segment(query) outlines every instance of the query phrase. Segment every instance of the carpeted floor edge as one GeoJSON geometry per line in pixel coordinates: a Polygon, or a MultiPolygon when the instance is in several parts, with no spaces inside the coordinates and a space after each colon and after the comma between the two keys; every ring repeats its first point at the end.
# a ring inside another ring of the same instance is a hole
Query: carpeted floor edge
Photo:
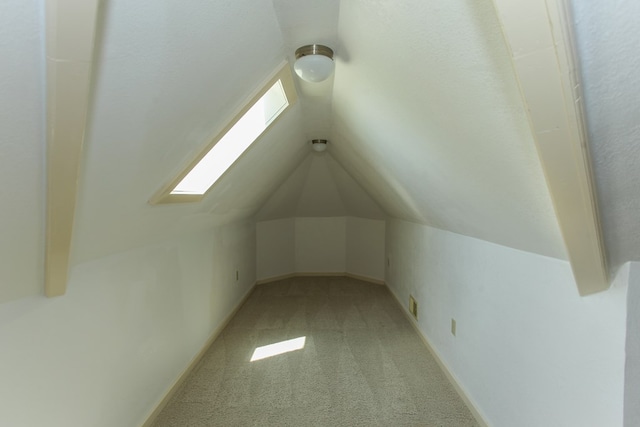
{"type": "Polygon", "coordinates": [[[475,404],[473,400],[469,397],[466,391],[460,384],[456,376],[451,372],[449,368],[431,344],[429,340],[420,329],[417,322],[401,302],[400,300],[392,288],[385,284],[393,298],[400,307],[412,326],[419,336],[425,346],[431,354],[459,396],[463,401],[477,422],[482,427],[490,427],[489,423],[488,423],[480,410],[475,404]]]}
{"type": "Polygon", "coordinates": [[[231,312],[225,318],[212,333],[203,346],[172,384],[167,391],[141,425],[141,427],[151,427],[159,415],[162,411],[172,399],[193,370],[199,363],[203,357],[229,323],[248,299],[257,285],[256,281],[248,290],[231,312]]]}

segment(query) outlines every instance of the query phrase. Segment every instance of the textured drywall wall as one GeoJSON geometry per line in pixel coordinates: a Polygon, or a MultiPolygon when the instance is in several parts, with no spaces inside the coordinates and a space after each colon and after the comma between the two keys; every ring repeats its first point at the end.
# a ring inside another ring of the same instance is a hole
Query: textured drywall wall
{"type": "Polygon", "coordinates": [[[128,249],[146,245],[173,235],[252,217],[263,203],[308,153],[302,128],[299,103],[280,117],[279,121],[243,155],[216,184],[201,203],[166,206],[151,206],[146,203],[152,195],[177,175],[228,123],[285,60],[281,35],[271,2],[256,2],[248,0],[194,1],[187,6],[172,0],[144,0],[133,3],[115,0],[105,2],[101,35],[98,41],[93,99],[87,133],[73,244],[73,262],[78,263],[128,249]]]}
{"type": "Polygon", "coordinates": [[[333,135],[332,154],[390,216],[424,224],[516,248],[559,258],[566,258],[563,244],[509,55],[492,1],[439,2],[436,8],[431,2],[412,0],[402,2],[353,0],[341,2],[333,103],[333,135]]]}
{"type": "Polygon", "coordinates": [[[379,280],[384,282],[385,268],[385,222],[381,220],[374,220],[362,218],[348,217],[346,227],[346,271],[353,274],[379,280]]]}
{"type": "Polygon", "coordinates": [[[608,291],[585,297],[578,296],[569,264],[564,261],[525,252],[417,224],[393,220],[387,222],[387,253],[390,258],[386,281],[399,300],[408,305],[409,293],[416,297],[419,307],[419,327],[489,423],[494,427],[585,426],[621,426],[623,416],[624,358],[627,285],[624,275],[616,279],[608,291]],[[457,323],[456,337],[450,333],[452,317],[457,323]]]}
{"type": "Polygon", "coordinates": [[[321,217],[352,216],[376,219],[384,219],[386,216],[377,203],[366,192],[342,167],[330,154],[329,148],[327,152],[319,153],[311,152],[307,157],[267,200],[256,215],[256,219],[261,221],[279,218],[298,217],[321,217]]]}
{"type": "Polygon", "coordinates": [[[262,280],[295,273],[349,273],[382,281],[384,277],[385,221],[351,217],[319,217],[317,218],[291,218],[257,222],[257,279],[262,280]]]}
{"type": "Polygon", "coordinates": [[[18,427],[44,426],[57,427],[87,427],[139,426],[216,328],[255,282],[255,225],[247,223],[232,225],[190,235],[158,245],[145,247],[83,264],[73,268],[67,294],[60,298],[33,297],[0,305],[0,402],[0,425],[18,427]],[[240,270],[240,281],[235,280],[235,269],[240,270]]]}
{"type": "Polygon", "coordinates": [[[309,165],[309,169],[305,183],[296,206],[295,216],[302,217],[329,217],[346,216],[347,212],[335,182],[329,169],[326,162],[326,154],[320,154],[312,153],[312,159],[309,165]]]}
{"type": "Polygon", "coordinates": [[[295,218],[295,272],[305,273],[346,272],[346,217],[338,217],[334,218],[295,218]]]}
{"type": "Polygon", "coordinates": [[[44,92],[44,38],[43,17],[44,2],[33,0],[7,0],[0,3],[0,181],[4,184],[0,186],[0,294],[0,302],[43,293],[44,287],[43,278],[44,218],[44,165],[45,143],[44,92]]]}
{"type": "Polygon", "coordinates": [[[632,262],[622,267],[621,272],[627,267],[629,276],[629,282],[627,306],[627,326],[626,349],[625,384],[624,415],[624,427],[634,427],[640,425],[640,263],[632,262]]]}
{"type": "Polygon", "coordinates": [[[263,222],[257,222],[256,227],[257,251],[257,277],[259,280],[292,274],[295,270],[295,219],[291,218],[275,220],[263,222]]]}
{"type": "Polygon", "coordinates": [[[605,2],[572,0],[577,50],[582,77],[582,86],[586,112],[589,143],[594,169],[600,213],[606,249],[612,271],[627,261],[640,261],[640,228],[637,223],[640,210],[640,124],[640,72],[640,65],[638,20],[640,16],[640,2],[632,0],[613,0],[605,2]]]}

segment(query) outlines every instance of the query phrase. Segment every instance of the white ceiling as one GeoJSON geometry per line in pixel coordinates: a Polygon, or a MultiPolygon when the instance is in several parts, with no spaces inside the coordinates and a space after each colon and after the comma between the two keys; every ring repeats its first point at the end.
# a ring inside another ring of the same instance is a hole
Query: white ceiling
{"type": "Polygon", "coordinates": [[[565,258],[564,249],[520,94],[492,1],[427,3],[420,1],[391,2],[348,1],[341,4],[339,33],[342,47],[348,54],[348,60],[338,60],[334,91],[334,155],[362,184],[392,216],[414,221],[504,245],[549,256],[565,258]]]}
{"type": "Polygon", "coordinates": [[[597,192],[606,248],[610,266],[616,268],[629,260],[640,261],[640,31],[640,2],[630,0],[592,1],[588,2],[572,0],[579,56],[582,73],[590,146],[597,186],[597,192]]]}
{"type": "Polygon", "coordinates": [[[256,220],[260,221],[292,217],[318,217],[351,216],[374,219],[386,219],[386,214],[364,190],[333,158],[328,152],[322,153],[311,152],[307,157],[298,167],[270,197],[257,213],[256,220]]]}
{"type": "MultiPolygon", "coordinates": [[[[447,3],[434,7],[418,0],[401,2],[282,0],[258,3],[243,1],[181,3],[167,0],[135,3],[116,1],[107,2],[98,65],[74,244],[76,262],[159,239],[183,225],[206,224],[250,217],[303,159],[310,138],[329,138],[332,155],[387,214],[539,254],[562,258],[566,256],[504,40],[491,2],[447,3]],[[292,62],[295,48],[316,41],[336,48],[335,77],[321,86],[297,82],[301,103],[259,144],[269,150],[254,147],[227,175],[200,206],[147,206],[148,196],[169,179],[212,137],[284,58],[292,62]]],[[[297,212],[304,216],[347,212],[336,192],[328,192],[326,203],[313,203],[312,191],[302,189],[297,212]]],[[[307,185],[321,182],[312,178],[307,185]]]]}
{"type": "MultiPolygon", "coordinates": [[[[295,177],[329,174],[337,192],[328,193],[333,206],[322,206],[325,210],[370,217],[378,207],[385,214],[531,252],[561,258],[566,255],[509,56],[492,1],[453,2],[337,0],[195,0],[187,3],[171,0],[105,1],[97,43],[93,90],[74,232],[73,255],[75,263],[163,239],[169,234],[239,219],[250,219],[279,196],[293,200],[309,216],[318,205],[304,185],[317,185],[316,179],[295,183],[295,177]],[[300,102],[226,174],[201,204],[150,206],[146,200],[168,181],[214,136],[285,59],[292,63],[295,48],[308,43],[324,43],[336,49],[336,71],[333,79],[318,85],[297,82],[300,102]],[[307,145],[310,138],[329,138],[331,146],[323,164],[314,164],[307,145]]],[[[640,259],[640,190],[639,107],[640,92],[637,18],[640,14],[640,3],[632,1],[574,2],[578,48],[583,75],[589,132],[607,251],[611,265],[640,259]]],[[[0,4],[0,177],[5,184],[0,191],[2,210],[0,260],[22,260],[2,266],[0,282],[28,282],[17,293],[41,286],[44,209],[44,38],[41,1],[8,0],[0,4]]]]}
{"type": "Polygon", "coordinates": [[[164,239],[168,234],[252,216],[276,187],[285,179],[307,153],[306,147],[299,142],[304,140],[300,105],[296,105],[281,118],[270,133],[245,154],[239,163],[222,178],[203,203],[174,206],[150,206],[146,201],[164,184],[169,181],[218,133],[283,61],[284,51],[281,33],[270,3],[241,0],[191,2],[187,8],[182,2],[149,0],[137,2],[111,1],[105,3],[106,8],[96,67],[94,98],[86,140],[84,165],[74,233],[73,252],[75,262],[164,239]]]}
{"type": "Polygon", "coordinates": [[[44,261],[44,152],[44,59],[41,54],[43,31],[37,3],[15,0],[0,2],[0,181],[0,257],[0,302],[42,292],[44,261]]]}

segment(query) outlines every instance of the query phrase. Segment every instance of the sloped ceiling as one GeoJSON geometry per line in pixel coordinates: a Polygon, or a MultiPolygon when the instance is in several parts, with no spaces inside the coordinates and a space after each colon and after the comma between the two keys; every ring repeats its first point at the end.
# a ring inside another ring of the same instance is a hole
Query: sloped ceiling
{"type": "MultiPolygon", "coordinates": [[[[95,54],[92,94],[72,244],[74,263],[159,240],[173,233],[239,219],[249,219],[280,196],[286,199],[304,193],[305,178],[298,182],[293,178],[311,173],[308,139],[325,138],[331,141],[326,162],[345,212],[358,212],[369,195],[386,214],[536,253],[564,258],[564,249],[500,27],[491,1],[452,2],[336,0],[196,0],[186,3],[173,0],[103,1],[95,54]],[[152,207],[146,201],[187,163],[286,59],[292,64],[297,46],[320,42],[336,49],[335,77],[316,85],[296,81],[300,102],[225,175],[202,204],[152,207]],[[349,193],[367,196],[352,206],[349,193]]],[[[589,135],[609,263],[614,267],[630,260],[640,261],[640,229],[636,213],[640,210],[639,87],[638,59],[640,3],[635,1],[587,2],[572,0],[589,135]]],[[[41,292],[44,238],[45,75],[43,3],[12,0],[0,4],[0,167],[2,206],[0,253],[2,283],[15,285],[3,287],[0,301],[41,292]]],[[[370,206],[356,215],[370,215],[370,206]]]]}
{"type": "Polygon", "coordinates": [[[640,15],[640,2],[619,0],[608,2],[587,2],[572,0],[579,56],[582,73],[589,139],[597,186],[597,191],[606,249],[610,266],[615,268],[628,261],[640,261],[640,71],[640,33],[638,26],[640,15]]]}
{"type": "MultiPolygon", "coordinates": [[[[257,3],[249,0],[183,3],[166,0],[130,3],[116,0],[106,2],[96,64],[95,86],[73,245],[75,262],[143,244],[190,227],[251,217],[305,158],[310,138],[329,138],[331,155],[348,173],[335,168],[332,176],[353,177],[387,214],[547,256],[565,258],[564,249],[519,92],[493,6],[489,0],[479,2],[357,1],[278,0],[257,3]],[[314,42],[334,46],[336,53],[335,77],[319,86],[297,81],[300,101],[257,146],[251,149],[210,192],[204,203],[188,206],[150,206],[145,202],[163,183],[172,178],[225,123],[285,58],[293,64],[295,47],[314,42]]],[[[312,190],[301,190],[297,213],[324,215],[329,204],[313,204],[312,190]]],[[[351,180],[336,180],[335,197],[348,190],[351,180]]],[[[338,211],[357,211],[360,207],[342,205],[338,211]]]]}
{"type": "Polygon", "coordinates": [[[557,224],[503,37],[491,1],[434,3],[416,2],[379,2],[351,1],[342,3],[339,32],[343,50],[348,53],[348,58],[339,62],[336,72],[334,94],[334,155],[393,216],[520,249],[560,258],[565,256],[557,224]]]}
{"type": "MultiPolygon", "coordinates": [[[[467,2],[296,0],[190,2],[188,6],[171,0],[131,2],[116,0],[106,2],[98,44],[95,83],[74,239],[74,258],[76,262],[162,238],[168,233],[244,218],[265,218],[292,213],[288,207],[295,201],[297,215],[325,215],[328,204],[314,203],[312,186],[317,184],[318,164],[309,156],[308,139],[329,138],[330,153],[321,170],[330,172],[336,190],[329,193],[337,212],[363,211],[357,215],[374,216],[368,201],[348,206],[346,192],[365,194],[385,214],[543,255],[566,259],[566,254],[508,52],[491,0],[467,2]],[[310,43],[323,43],[335,48],[336,73],[329,81],[317,85],[296,81],[300,102],[219,181],[203,203],[183,206],[150,206],[145,202],[163,183],[172,178],[229,119],[284,59],[293,64],[295,48],[310,43]]],[[[617,263],[635,250],[628,211],[636,205],[626,205],[623,214],[602,209],[610,254],[617,263]],[[622,214],[627,227],[616,228],[622,214]]],[[[598,183],[603,203],[622,194],[602,196],[623,177],[599,171],[598,183]]],[[[603,162],[596,152],[601,171],[623,160],[603,162]]],[[[589,127],[596,140],[606,138],[606,132],[589,127]]],[[[610,72],[603,64],[600,73],[610,72]]]]}
{"type": "Polygon", "coordinates": [[[151,195],[172,178],[218,133],[272,73],[278,69],[284,58],[282,36],[270,3],[242,0],[190,2],[188,8],[182,2],[149,0],[136,2],[116,1],[105,2],[102,31],[99,37],[94,91],[74,234],[73,255],[77,262],[165,238],[169,234],[217,223],[251,217],[308,152],[304,142],[300,104],[296,105],[221,179],[202,203],[176,206],[150,206],[147,202],[151,195]]]}
{"type": "Polygon", "coordinates": [[[43,31],[39,17],[40,13],[36,2],[13,1],[2,1],[0,7],[0,178],[3,183],[0,188],[0,302],[41,293],[43,280],[44,216],[44,171],[42,167],[45,150],[44,143],[44,87],[42,79],[44,60],[41,56],[42,48],[41,42],[43,31]]]}
{"type": "Polygon", "coordinates": [[[292,217],[314,217],[353,216],[374,219],[385,219],[386,215],[377,204],[347,172],[327,153],[311,153],[300,165],[271,196],[256,215],[258,221],[292,217]]]}

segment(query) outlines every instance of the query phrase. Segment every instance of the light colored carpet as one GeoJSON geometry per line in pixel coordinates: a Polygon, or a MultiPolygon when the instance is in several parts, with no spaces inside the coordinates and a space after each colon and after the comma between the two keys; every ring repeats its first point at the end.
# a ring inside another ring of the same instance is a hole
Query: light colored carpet
{"type": "Polygon", "coordinates": [[[313,278],[295,278],[257,286],[247,301],[211,347],[201,362],[157,419],[154,427],[247,426],[476,426],[474,419],[433,359],[386,287],[352,279],[335,277],[313,278]],[[257,347],[306,336],[305,348],[257,361],[249,362],[257,347]]]}

